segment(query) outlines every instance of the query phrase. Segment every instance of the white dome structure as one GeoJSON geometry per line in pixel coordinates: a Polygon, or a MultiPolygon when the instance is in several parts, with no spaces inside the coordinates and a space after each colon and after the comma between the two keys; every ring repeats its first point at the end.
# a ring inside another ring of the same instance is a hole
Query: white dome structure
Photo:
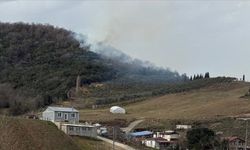
{"type": "Polygon", "coordinates": [[[110,108],[110,112],[114,114],[125,114],[126,113],[125,109],[118,106],[113,106],[110,108]]]}

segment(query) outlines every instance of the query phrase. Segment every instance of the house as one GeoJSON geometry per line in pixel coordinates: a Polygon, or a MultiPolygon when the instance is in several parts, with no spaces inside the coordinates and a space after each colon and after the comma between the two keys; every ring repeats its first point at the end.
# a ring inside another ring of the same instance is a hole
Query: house
{"type": "Polygon", "coordinates": [[[232,137],[228,137],[224,138],[224,140],[226,143],[228,147],[228,150],[244,150],[245,142],[246,141],[236,136],[230,136],[232,137]]]}
{"type": "Polygon", "coordinates": [[[177,141],[179,138],[179,134],[177,132],[170,130],[163,132],[155,132],[157,133],[152,136],[155,138],[162,138],[167,140],[168,141],[177,141]]]}
{"type": "Polygon", "coordinates": [[[192,128],[192,126],[190,125],[176,125],[176,129],[182,130],[180,129],[187,130],[192,128]]]}
{"type": "Polygon", "coordinates": [[[159,138],[150,138],[143,140],[142,139],[142,144],[148,147],[151,147],[152,148],[161,150],[174,149],[176,148],[178,143],[176,142],[178,141],[169,141],[161,137],[157,137],[159,138]]]}
{"type": "Polygon", "coordinates": [[[97,136],[97,128],[95,126],[82,124],[62,124],[61,126],[61,130],[65,133],[69,135],[83,136],[88,137],[92,137],[96,138],[97,136]]]}
{"type": "Polygon", "coordinates": [[[45,120],[55,122],[64,122],[75,123],[79,123],[79,111],[75,109],[72,107],[73,108],[65,107],[48,107],[42,114],[42,120],[45,120]]]}

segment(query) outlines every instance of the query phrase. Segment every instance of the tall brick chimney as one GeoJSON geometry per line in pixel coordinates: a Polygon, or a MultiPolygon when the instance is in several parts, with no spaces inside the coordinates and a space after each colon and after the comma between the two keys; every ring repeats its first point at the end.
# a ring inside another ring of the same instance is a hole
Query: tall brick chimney
{"type": "Polygon", "coordinates": [[[78,94],[80,89],[81,83],[81,77],[78,75],[76,79],[76,94],[78,94]]]}

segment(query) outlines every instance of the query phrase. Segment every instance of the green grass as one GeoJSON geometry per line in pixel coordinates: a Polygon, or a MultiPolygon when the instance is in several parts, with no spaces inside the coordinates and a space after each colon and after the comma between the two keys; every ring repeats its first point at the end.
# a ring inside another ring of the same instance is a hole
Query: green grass
{"type": "MultiPolygon", "coordinates": [[[[112,145],[104,142],[100,140],[92,138],[84,137],[74,136],[72,137],[74,141],[78,144],[81,149],[82,150],[110,150],[112,149],[112,145]]],[[[118,147],[115,147],[115,150],[122,150],[118,147]]]]}
{"type": "Polygon", "coordinates": [[[73,141],[71,137],[65,134],[56,127],[53,123],[44,121],[19,118],[15,118],[1,117],[0,120],[0,134],[1,132],[0,140],[1,146],[0,144],[0,149],[3,150],[7,150],[11,149],[16,150],[72,150],[80,150],[79,146],[73,141]]]}

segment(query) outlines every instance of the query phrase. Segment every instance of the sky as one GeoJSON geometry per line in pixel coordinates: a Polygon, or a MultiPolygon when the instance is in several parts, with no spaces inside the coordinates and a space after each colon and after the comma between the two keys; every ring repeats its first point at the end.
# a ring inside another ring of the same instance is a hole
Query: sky
{"type": "Polygon", "coordinates": [[[246,0],[147,0],[139,0],[135,1],[129,0],[96,0],[92,1],[84,0],[0,0],[0,22],[21,22],[49,24],[64,28],[86,35],[90,42],[97,42],[101,41],[111,45],[135,58],[150,61],[158,66],[171,68],[173,70],[190,75],[208,72],[213,76],[232,76],[241,78],[244,73],[249,81],[250,79],[250,15],[250,1],[246,0]]]}

